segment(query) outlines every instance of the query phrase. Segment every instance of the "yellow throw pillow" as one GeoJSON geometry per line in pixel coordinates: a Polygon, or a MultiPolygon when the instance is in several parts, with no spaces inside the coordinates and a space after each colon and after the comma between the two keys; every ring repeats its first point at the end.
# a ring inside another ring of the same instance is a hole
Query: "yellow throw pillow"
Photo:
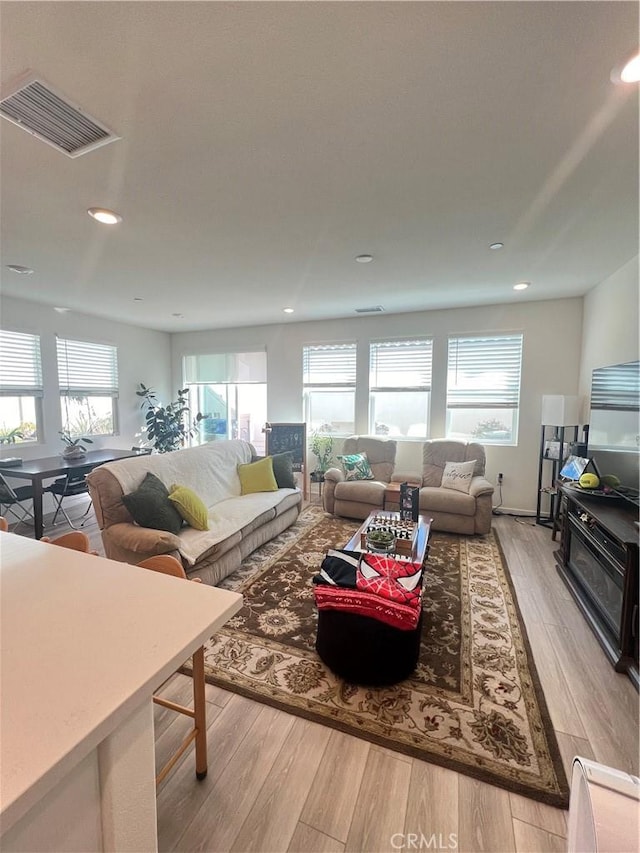
{"type": "Polygon", "coordinates": [[[208,515],[206,506],[196,493],[187,487],[173,484],[169,494],[169,500],[173,502],[181,516],[192,528],[199,530],[209,530],[208,515]]]}
{"type": "Polygon", "coordinates": [[[267,457],[253,463],[239,464],[237,467],[241,485],[241,494],[243,495],[261,492],[276,491],[278,488],[273,469],[273,462],[272,457],[267,457]]]}

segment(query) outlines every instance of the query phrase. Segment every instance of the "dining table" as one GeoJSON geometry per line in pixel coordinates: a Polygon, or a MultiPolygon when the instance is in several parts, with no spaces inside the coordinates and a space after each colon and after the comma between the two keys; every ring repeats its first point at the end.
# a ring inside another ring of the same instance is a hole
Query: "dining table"
{"type": "Polygon", "coordinates": [[[41,539],[44,531],[43,514],[43,507],[44,481],[66,475],[71,472],[75,474],[87,474],[95,468],[105,463],[139,455],[136,451],[130,450],[108,449],[100,449],[86,452],[81,458],[66,458],[62,455],[31,459],[25,459],[18,465],[4,465],[0,459],[0,473],[5,477],[31,481],[33,491],[33,508],[35,539],[41,539]]]}

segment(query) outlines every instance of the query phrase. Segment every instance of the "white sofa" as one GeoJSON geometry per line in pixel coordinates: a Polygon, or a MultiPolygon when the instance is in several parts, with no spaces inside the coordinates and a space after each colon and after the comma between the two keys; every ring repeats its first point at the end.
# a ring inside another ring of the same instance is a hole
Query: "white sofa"
{"type": "Polygon", "coordinates": [[[251,462],[255,450],[247,441],[234,440],[216,442],[163,454],[141,456],[108,463],[95,469],[86,477],[107,557],[134,564],[156,554],[170,553],[180,558],[189,577],[198,577],[213,586],[239,567],[244,558],[295,522],[301,509],[302,497],[298,489],[283,488],[276,491],[242,495],[237,465],[251,462]],[[123,494],[129,494],[139,487],[148,472],[154,474],[169,488],[174,484],[186,486],[193,490],[207,506],[210,529],[204,532],[185,526],[176,534],[136,525],[122,500],[123,494]]]}

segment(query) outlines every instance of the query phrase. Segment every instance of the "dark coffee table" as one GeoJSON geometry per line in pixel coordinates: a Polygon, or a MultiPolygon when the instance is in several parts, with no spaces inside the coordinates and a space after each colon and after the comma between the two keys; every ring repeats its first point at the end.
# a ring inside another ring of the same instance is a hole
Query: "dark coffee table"
{"type": "MultiPolygon", "coordinates": [[[[383,686],[397,683],[409,677],[416,667],[419,657],[423,617],[421,612],[416,629],[402,630],[368,616],[340,610],[319,610],[316,649],[321,659],[335,674],[352,683],[370,686],[383,686]]],[[[420,516],[412,556],[413,561],[423,564],[427,557],[431,518],[420,516]]],[[[371,516],[363,523],[346,545],[345,550],[361,550],[361,533],[366,532],[371,516]]],[[[390,518],[398,514],[374,512],[370,515],[386,515],[390,518]]]]}

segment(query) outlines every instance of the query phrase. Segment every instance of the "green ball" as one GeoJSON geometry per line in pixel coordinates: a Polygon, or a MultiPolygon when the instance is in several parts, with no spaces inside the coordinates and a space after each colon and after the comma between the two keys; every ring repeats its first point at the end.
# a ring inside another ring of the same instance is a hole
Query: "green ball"
{"type": "Polygon", "coordinates": [[[600,481],[597,475],[590,473],[583,473],[579,479],[579,484],[581,488],[588,489],[596,489],[600,485],[600,481]]]}

